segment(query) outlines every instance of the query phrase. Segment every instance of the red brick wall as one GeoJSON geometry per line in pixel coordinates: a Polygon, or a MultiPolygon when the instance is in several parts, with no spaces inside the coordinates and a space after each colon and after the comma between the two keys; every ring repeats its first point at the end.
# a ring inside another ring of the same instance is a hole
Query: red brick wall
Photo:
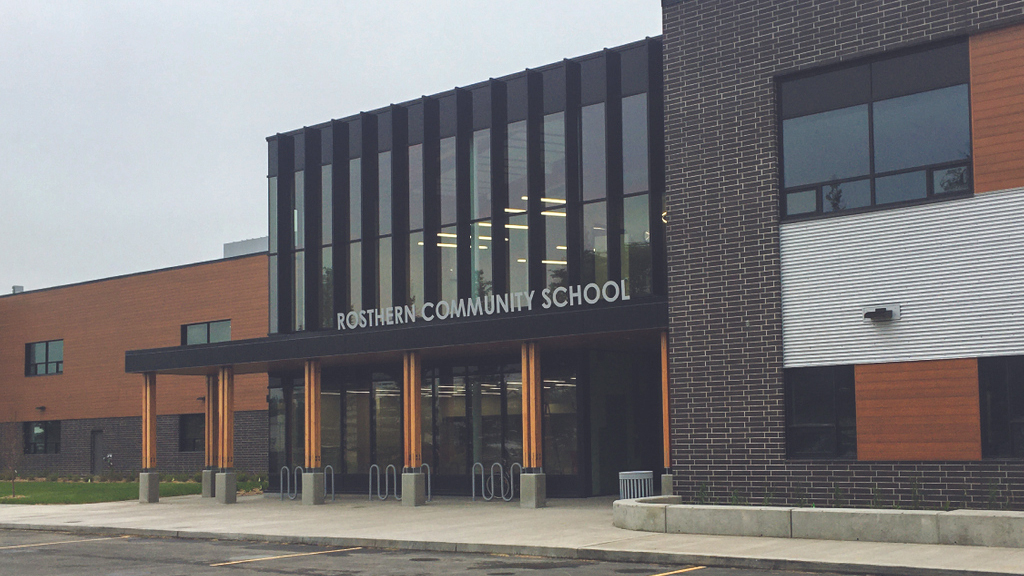
{"type": "MultiPolygon", "coordinates": [[[[231,335],[234,340],[267,336],[267,256],[261,254],[0,297],[0,421],[56,420],[140,416],[142,404],[142,375],[124,373],[124,359],[126,350],[180,346],[180,325],[231,318],[231,335]],[[64,339],[64,373],[60,375],[25,377],[25,343],[64,339]]],[[[159,414],[201,413],[204,409],[199,397],[205,396],[205,378],[200,376],[158,376],[157,405],[159,414]]],[[[235,410],[266,410],[266,374],[236,376],[235,410]]]]}

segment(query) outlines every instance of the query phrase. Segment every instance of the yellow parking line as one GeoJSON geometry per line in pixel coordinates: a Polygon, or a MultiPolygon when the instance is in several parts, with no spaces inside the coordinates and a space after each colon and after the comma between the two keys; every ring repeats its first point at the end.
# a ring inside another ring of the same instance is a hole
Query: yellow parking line
{"type": "Polygon", "coordinates": [[[283,555],[259,558],[249,559],[212,564],[209,566],[214,567],[246,563],[271,560],[307,556],[340,552],[351,551],[361,549],[361,547],[355,547],[351,548],[323,551],[283,555]]]}
{"type": "Polygon", "coordinates": [[[15,549],[33,547],[49,546],[52,545],[77,543],[82,542],[90,542],[115,539],[129,538],[129,536],[120,536],[118,537],[109,537],[89,539],[66,541],[53,542],[17,545],[7,546],[0,547],[0,550],[15,549]]]}
{"type": "Polygon", "coordinates": [[[697,566],[688,568],[654,575],[652,576],[666,576],[678,574],[697,570],[705,568],[705,566],[697,566]]]}

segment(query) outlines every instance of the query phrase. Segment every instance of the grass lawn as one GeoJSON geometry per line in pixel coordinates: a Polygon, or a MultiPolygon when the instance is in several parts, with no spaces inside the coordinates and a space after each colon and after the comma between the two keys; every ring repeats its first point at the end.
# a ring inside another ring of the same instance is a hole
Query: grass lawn
{"type": "MultiPolygon", "coordinates": [[[[11,497],[11,482],[0,482],[0,504],[73,504],[131,500],[139,499],[139,482],[91,482],[18,481],[15,487],[16,497],[11,497]]],[[[166,497],[197,494],[201,494],[201,484],[193,482],[160,482],[160,497],[166,497]]],[[[238,482],[238,490],[248,491],[260,486],[258,482],[238,482]]]]}

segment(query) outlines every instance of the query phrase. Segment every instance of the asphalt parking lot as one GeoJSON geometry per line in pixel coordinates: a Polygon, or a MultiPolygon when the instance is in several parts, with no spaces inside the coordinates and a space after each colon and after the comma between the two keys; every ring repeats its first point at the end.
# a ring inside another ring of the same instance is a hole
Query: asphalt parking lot
{"type": "Polygon", "coordinates": [[[227,574],[241,576],[272,575],[364,575],[423,576],[465,574],[492,576],[544,575],[615,576],[619,575],[662,576],[685,574],[706,576],[794,576],[800,573],[717,568],[683,565],[636,564],[496,555],[407,551],[353,547],[346,548],[231,541],[168,539],[119,536],[94,536],[53,532],[0,530],[0,574],[26,576],[181,576],[227,574]]]}

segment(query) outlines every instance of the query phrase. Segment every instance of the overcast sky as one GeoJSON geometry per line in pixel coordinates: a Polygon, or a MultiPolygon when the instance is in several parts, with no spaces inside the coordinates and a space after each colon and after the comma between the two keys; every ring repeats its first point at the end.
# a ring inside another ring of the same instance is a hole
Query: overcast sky
{"type": "Polygon", "coordinates": [[[267,235],[266,136],[322,122],[660,34],[660,2],[656,0],[389,1],[329,2],[99,1],[59,2],[0,0],[0,293],[9,293],[13,284],[29,290],[219,258],[224,243],[267,235]]]}

